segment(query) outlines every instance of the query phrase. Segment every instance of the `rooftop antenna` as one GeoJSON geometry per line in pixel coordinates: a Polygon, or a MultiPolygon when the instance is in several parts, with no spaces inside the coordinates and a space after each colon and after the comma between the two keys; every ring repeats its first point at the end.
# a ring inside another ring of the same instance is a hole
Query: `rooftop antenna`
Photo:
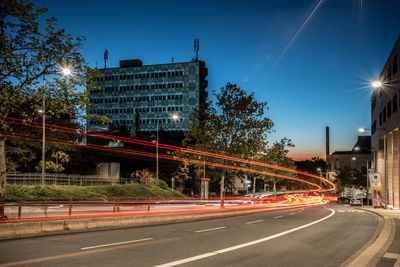
{"type": "Polygon", "coordinates": [[[195,58],[195,59],[193,60],[198,61],[199,44],[199,38],[195,38],[194,41],[195,58]]]}
{"type": "Polygon", "coordinates": [[[104,54],[104,67],[106,70],[107,66],[108,53],[108,49],[105,49],[104,54]]]}
{"type": "Polygon", "coordinates": [[[172,63],[174,63],[174,57],[172,57],[171,60],[172,63]]]}

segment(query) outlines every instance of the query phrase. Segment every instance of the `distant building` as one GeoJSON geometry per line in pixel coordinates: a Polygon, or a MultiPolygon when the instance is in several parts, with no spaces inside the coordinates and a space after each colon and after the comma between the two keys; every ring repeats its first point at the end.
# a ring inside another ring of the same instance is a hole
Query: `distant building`
{"type": "Polygon", "coordinates": [[[352,169],[357,169],[361,170],[363,166],[364,167],[370,167],[371,155],[371,136],[358,136],[357,143],[353,146],[352,150],[346,151],[336,151],[329,155],[327,159],[328,163],[328,178],[333,179],[338,170],[346,166],[350,167],[352,169]]]}
{"type": "Polygon", "coordinates": [[[388,58],[379,78],[382,83],[381,88],[375,88],[371,98],[371,123],[372,145],[372,155],[373,165],[377,172],[381,174],[383,189],[383,195],[386,199],[386,204],[399,208],[400,206],[400,163],[399,159],[400,141],[400,113],[399,109],[400,105],[400,72],[399,68],[400,46],[400,36],[396,42],[388,58]]]}
{"type": "Polygon", "coordinates": [[[155,132],[158,119],[159,129],[165,132],[185,131],[190,125],[190,116],[193,111],[204,112],[204,104],[207,97],[206,88],[208,84],[206,77],[208,73],[205,62],[196,60],[189,62],[151,65],[143,65],[142,60],[121,60],[118,68],[110,68],[98,69],[102,74],[99,84],[102,90],[90,92],[90,113],[106,116],[112,121],[112,125],[103,125],[99,122],[88,122],[88,131],[106,131],[113,127],[125,126],[134,136],[139,133],[155,132]]]}

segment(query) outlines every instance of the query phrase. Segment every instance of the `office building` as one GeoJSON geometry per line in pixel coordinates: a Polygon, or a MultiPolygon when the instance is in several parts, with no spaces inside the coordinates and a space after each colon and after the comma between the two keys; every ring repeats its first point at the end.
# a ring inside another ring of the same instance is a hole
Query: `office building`
{"type": "Polygon", "coordinates": [[[183,132],[190,126],[190,117],[195,110],[199,117],[204,110],[204,104],[207,97],[206,88],[208,83],[206,79],[208,72],[204,62],[196,59],[190,62],[149,65],[143,65],[142,60],[121,60],[118,68],[107,68],[99,69],[102,75],[98,86],[102,89],[90,92],[90,113],[106,116],[112,121],[112,125],[104,125],[97,121],[88,122],[88,131],[106,131],[113,127],[124,127],[131,132],[131,136],[135,136],[139,133],[154,133],[157,129],[157,123],[160,131],[167,132],[183,132]]]}
{"type": "Polygon", "coordinates": [[[399,130],[400,126],[400,113],[399,109],[400,103],[400,72],[399,68],[400,46],[400,38],[399,36],[383,68],[379,78],[380,83],[375,84],[371,100],[371,123],[372,145],[372,155],[373,165],[377,172],[380,173],[382,182],[382,194],[385,204],[389,207],[400,208],[400,181],[399,168],[400,164],[399,159],[400,134],[399,130]]]}
{"type": "Polygon", "coordinates": [[[350,169],[355,169],[362,170],[363,167],[370,167],[371,155],[371,136],[358,136],[357,141],[351,150],[345,151],[336,151],[331,154],[327,156],[328,174],[328,179],[334,180],[337,173],[340,169],[346,166],[352,168],[350,169]]]}

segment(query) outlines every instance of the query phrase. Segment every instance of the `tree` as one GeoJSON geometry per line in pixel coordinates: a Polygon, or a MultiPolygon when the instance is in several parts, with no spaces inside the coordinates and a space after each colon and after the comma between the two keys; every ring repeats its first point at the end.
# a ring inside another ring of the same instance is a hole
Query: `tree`
{"type": "MultiPolygon", "coordinates": [[[[295,169],[294,163],[293,159],[289,157],[289,148],[295,146],[289,138],[284,138],[279,141],[275,142],[272,146],[268,147],[266,152],[261,156],[261,160],[266,163],[272,164],[295,169]]],[[[273,176],[269,176],[265,177],[261,177],[267,181],[273,181],[273,190],[274,196],[276,193],[276,186],[277,178],[273,176]]],[[[270,172],[277,174],[283,174],[287,175],[287,173],[273,168],[270,172]]],[[[291,182],[287,180],[286,184],[291,184],[291,182]]]]}
{"type": "MultiPolygon", "coordinates": [[[[192,126],[185,134],[184,144],[191,148],[212,151],[228,155],[252,159],[256,157],[260,150],[264,150],[267,144],[266,136],[272,128],[273,124],[271,120],[264,115],[267,108],[267,102],[257,102],[253,93],[249,94],[235,84],[229,83],[222,87],[219,93],[213,92],[216,99],[215,107],[211,101],[206,104],[206,110],[203,118],[197,116],[192,119],[192,126]]],[[[233,177],[238,172],[223,170],[220,179],[220,192],[222,200],[226,181],[233,177]]]]}
{"type": "Polygon", "coordinates": [[[137,171],[137,175],[140,183],[143,184],[148,185],[155,184],[157,180],[154,173],[147,169],[143,169],[142,171],[137,171]]]}
{"type": "Polygon", "coordinates": [[[313,157],[310,159],[308,159],[304,161],[298,161],[295,163],[298,169],[306,172],[314,174],[319,175],[319,171],[318,170],[320,167],[321,171],[326,171],[326,161],[318,157],[313,157]]]}
{"type": "MultiPolygon", "coordinates": [[[[28,121],[40,121],[41,116],[37,111],[42,108],[43,99],[45,99],[46,107],[46,121],[50,124],[60,124],[75,128],[82,127],[82,122],[85,118],[88,101],[88,91],[97,89],[96,82],[99,77],[98,72],[89,68],[79,52],[83,39],[82,37],[74,38],[63,29],[58,28],[56,19],[52,17],[46,18],[43,26],[40,22],[42,16],[47,12],[46,8],[35,9],[33,4],[15,0],[1,0],[0,5],[0,102],[0,153],[0,217],[4,216],[3,206],[5,195],[4,185],[6,177],[6,144],[5,131],[12,131],[17,132],[24,130],[37,135],[38,130],[32,129],[27,129],[22,126],[16,126],[9,123],[10,118],[18,118],[28,121]],[[64,65],[73,68],[73,78],[67,79],[60,76],[60,67],[64,65]],[[85,87],[84,91],[76,89],[80,87],[85,87]]],[[[7,145],[13,148],[19,148],[19,153],[23,154],[33,148],[24,142],[12,140],[7,145]]],[[[80,137],[78,136],[49,132],[50,136],[55,135],[73,140],[80,137]]],[[[13,162],[15,168],[21,163],[18,159],[13,162]]],[[[87,119],[99,119],[94,115],[89,115],[87,119]]],[[[11,149],[7,153],[14,153],[11,149]]],[[[28,160],[33,158],[24,158],[28,160]]]]}
{"type": "Polygon", "coordinates": [[[364,166],[360,169],[352,169],[350,166],[346,165],[339,169],[336,175],[336,179],[337,181],[336,183],[338,192],[343,192],[344,188],[346,187],[357,186],[355,187],[365,186],[366,188],[366,181],[367,177],[366,176],[367,170],[365,166],[364,166]]]}
{"type": "Polygon", "coordinates": [[[186,161],[184,161],[179,164],[178,169],[172,174],[171,183],[171,188],[176,190],[177,187],[178,189],[178,191],[182,192],[184,188],[183,187],[184,183],[190,178],[190,164],[186,161]]]}
{"type": "MultiPolygon", "coordinates": [[[[54,158],[55,162],[53,161],[46,161],[45,163],[45,167],[46,171],[57,173],[63,172],[65,169],[64,165],[63,167],[63,163],[65,164],[69,162],[71,160],[70,159],[69,155],[62,151],[59,151],[52,153],[51,157],[54,158]]],[[[41,170],[42,162],[41,160],[36,168],[38,169],[36,170],[41,170]]]]}

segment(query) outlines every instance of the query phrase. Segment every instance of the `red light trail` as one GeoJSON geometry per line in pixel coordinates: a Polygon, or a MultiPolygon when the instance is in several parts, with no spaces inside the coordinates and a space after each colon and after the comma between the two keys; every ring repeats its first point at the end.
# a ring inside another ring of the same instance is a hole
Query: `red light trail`
{"type": "MultiPolygon", "coordinates": [[[[247,164],[294,173],[311,178],[320,180],[330,185],[330,188],[323,190],[318,186],[320,192],[332,191],[336,188],[335,184],[328,180],[319,176],[296,170],[280,166],[240,158],[204,151],[184,148],[182,147],[164,144],[159,144],[159,148],[193,154],[196,155],[204,156],[247,164]]],[[[64,132],[72,134],[82,135],[109,140],[119,140],[123,142],[140,145],[154,147],[157,145],[151,141],[147,141],[134,138],[128,138],[106,134],[83,132],[77,129],[57,125],[47,124],[45,129],[64,132]]],[[[10,123],[27,127],[28,126],[32,126],[35,128],[42,128],[42,124],[37,122],[28,121],[17,118],[7,118],[3,121],[10,123]]],[[[255,170],[231,165],[226,165],[231,167],[231,169],[241,170],[266,175],[287,179],[289,176],[255,170]]],[[[177,161],[189,161],[195,164],[203,164],[203,161],[185,158],[174,157],[172,156],[160,154],[159,157],[164,159],[175,160],[170,157],[176,158],[177,161]]],[[[123,153],[146,156],[143,154],[138,153],[147,153],[146,157],[154,157],[154,154],[145,152],[122,149],[117,149],[123,153]]],[[[227,167],[223,164],[212,162],[207,162],[209,166],[222,167],[220,168],[227,167]]],[[[109,151],[116,152],[113,148],[107,148],[102,146],[98,146],[97,149],[101,148],[109,151]]],[[[87,144],[86,146],[95,149],[94,145],[87,144]]],[[[291,176],[289,180],[296,180],[291,176]]],[[[62,140],[58,140],[55,142],[59,142],[62,140]]]]}

